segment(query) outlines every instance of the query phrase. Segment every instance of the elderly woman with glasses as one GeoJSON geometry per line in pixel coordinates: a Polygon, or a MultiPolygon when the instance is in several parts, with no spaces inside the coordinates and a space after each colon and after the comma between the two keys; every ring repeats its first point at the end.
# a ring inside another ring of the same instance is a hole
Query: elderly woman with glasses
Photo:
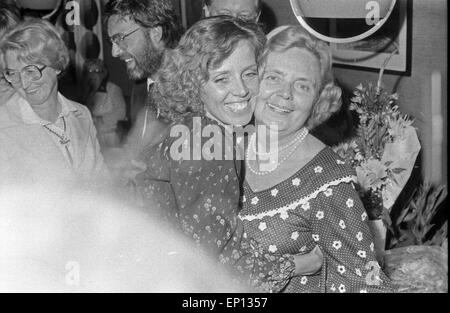
{"type": "Polygon", "coordinates": [[[5,80],[9,82],[17,93],[0,107],[0,184],[14,183],[38,183],[77,179],[86,180],[107,176],[91,116],[88,109],[84,106],[67,99],[58,92],[58,75],[67,67],[69,60],[68,51],[61,37],[50,23],[34,18],[17,25],[6,33],[0,41],[0,56],[5,80]]]}

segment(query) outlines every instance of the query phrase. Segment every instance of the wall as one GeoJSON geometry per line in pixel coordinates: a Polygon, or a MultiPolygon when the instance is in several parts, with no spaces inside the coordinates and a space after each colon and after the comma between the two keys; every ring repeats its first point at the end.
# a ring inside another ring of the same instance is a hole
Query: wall
{"type": "MultiPolygon", "coordinates": [[[[403,77],[396,75],[384,75],[383,81],[387,89],[391,91],[396,88],[400,97],[399,104],[401,111],[414,117],[422,147],[422,173],[425,178],[437,182],[447,182],[447,142],[446,138],[447,128],[447,2],[443,0],[413,0],[412,5],[412,69],[410,77],[403,77]],[[442,157],[436,162],[433,156],[436,146],[433,147],[432,127],[437,121],[433,120],[431,104],[431,75],[433,71],[439,71],[442,76],[441,102],[442,104],[443,127],[442,157]]],[[[290,7],[289,0],[263,0],[275,20],[275,25],[294,24],[298,23],[290,7]]],[[[377,81],[377,73],[355,70],[335,68],[336,78],[347,88],[352,89],[362,81],[377,81]]]]}
{"type": "MultiPolygon", "coordinates": [[[[391,91],[396,90],[400,96],[399,104],[402,111],[414,117],[415,122],[422,145],[422,173],[428,180],[447,182],[447,141],[445,137],[442,144],[442,156],[439,162],[433,161],[433,134],[432,130],[433,122],[431,106],[431,74],[435,69],[442,74],[442,89],[441,93],[442,113],[444,125],[443,133],[446,138],[447,130],[447,2],[443,0],[409,0],[412,5],[412,55],[411,76],[407,77],[385,74],[383,80],[387,89],[391,91]]],[[[268,19],[269,28],[280,25],[298,23],[290,7],[289,0],[262,0],[265,4],[264,14],[268,19]]],[[[125,66],[121,61],[111,57],[109,45],[105,44],[105,60],[111,71],[111,78],[122,87],[125,96],[129,97],[132,84],[126,75],[125,66]]],[[[377,73],[364,71],[336,68],[335,73],[338,80],[348,89],[352,89],[362,81],[377,81],[377,73]]],[[[173,0],[176,5],[177,0],[173,0]]]]}

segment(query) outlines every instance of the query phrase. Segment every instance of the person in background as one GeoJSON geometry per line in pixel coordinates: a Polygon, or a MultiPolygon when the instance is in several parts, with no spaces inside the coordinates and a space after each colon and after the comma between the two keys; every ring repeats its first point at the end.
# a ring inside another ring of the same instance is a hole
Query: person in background
{"type": "Polygon", "coordinates": [[[25,183],[59,182],[63,180],[76,180],[88,181],[109,177],[100,150],[90,112],[86,107],[67,99],[58,92],[58,77],[68,64],[69,56],[67,48],[54,26],[43,20],[32,18],[19,24],[4,34],[0,41],[0,59],[3,65],[3,75],[16,92],[7,102],[0,107],[0,184],[8,184],[8,182],[25,183]]]}
{"type": "Polygon", "coordinates": [[[122,91],[116,84],[108,80],[108,71],[101,59],[87,59],[83,66],[83,70],[86,84],[85,93],[85,103],[92,112],[94,124],[97,130],[97,137],[102,150],[109,148],[119,146],[122,135],[118,123],[126,120],[126,105],[122,91]]]}
{"type": "Polygon", "coordinates": [[[204,0],[203,12],[205,17],[215,16],[220,15],[227,15],[258,23],[260,17],[261,11],[261,0],[204,0]]]}
{"type": "MultiPolygon", "coordinates": [[[[12,27],[18,24],[21,20],[20,11],[14,2],[9,1],[5,1],[0,3],[0,39],[3,37],[4,33],[12,27]]],[[[0,77],[0,105],[4,104],[15,92],[9,83],[4,79],[2,74],[0,77]]],[[[0,71],[3,72],[3,70],[0,63],[0,71]]]]}
{"type": "MultiPolygon", "coordinates": [[[[146,79],[147,90],[152,88],[154,74],[159,68],[166,49],[175,47],[182,33],[182,29],[170,0],[110,0],[105,7],[104,15],[106,20],[108,35],[112,44],[111,56],[119,58],[125,62],[129,78],[136,81],[146,79]]],[[[144,147],[160,141],[163,132],[167,125],[157,118],[157,111],[149,98],[146,105],[139,111],[128,135],[122,147],[113,151],[107,156],[108,164],[114,164],[116,177],[123,182],[128,181],[128,177],[133,177],[135,173],[134,167],[131,163],[138,158],[144,147]]]]}
{"type": "Polygon", "coordinates": [[[293,277],[284,292],[392,292],[390,280],[381,270],[376,258],[373,239],[369,228],[367,215],[354,185],[357,181],[354,169],[345,162],[329,147],[308,132],[329,118],[341,105],[341,89],[335,85],[331,64],[331,53],[328,44],[313,37],[299,26],[281,26],[271,32],[259,63],[261,81],[255,109],[256,132],[251,135],[247,149],[243,208],[239,213],[246,232],[272,253],[280,254],[311,251],[317,244],[324,255],[323,267],[317,275],[293,277]],[[268,145],[273,146],[272,138],[276,138],[276,149],[268,151],[260,148],[268,145]]]}
{"type": "MultiPolygon", "coordinates": [[[[107,21],[107,27],[108,35],[112,44],[112,56],[119,58],[126,63],[128,76],[133,80],[146,79],[148,88],[153,84],[152,77],[159,67],[166,48],[173,48],[177,43],[182,31],[173,7],[170,0],[110,0],[105,7],[105,17],[107,21]]],[[[131,149],[137,152],[151,142],[164,126],[156,117],[157,113],[154,107],[146,105],[138,114],[136,122],[128,139],[127,149],[131,149]]]]}

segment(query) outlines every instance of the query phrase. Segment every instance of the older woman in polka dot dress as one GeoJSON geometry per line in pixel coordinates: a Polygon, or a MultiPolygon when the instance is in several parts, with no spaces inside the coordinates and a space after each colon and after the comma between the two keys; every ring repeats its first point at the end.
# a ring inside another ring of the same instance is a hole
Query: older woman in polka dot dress
{"type": "Polygon", "coordinates": [[[367,224],[367,215],[354,187],[356,180],[355,172],[328,147],[310,134],[309,130],[324,121],[341,106],[341,91],[333,82],[330,51],[327,45],[311,36],[298,26],[285,26],[274,30],[270,35],[260,62],[261,84],[255,111],[256,132],[250,137],[246,160],[246,179],[244,186],[243,209],[240,213],[240,218],[244,223],[244,231],[273,254],[287,254],[306,253],[318,245],[324,254],[324,262],[321,271],[314,275],[293,277],[283,292],[391,292],[390,282],[376,261],[373,239],[367,224]],[[270,132],[277,134],[276,149],[270,149],[268,153],[263,147],[268,146],[270,132]]]}

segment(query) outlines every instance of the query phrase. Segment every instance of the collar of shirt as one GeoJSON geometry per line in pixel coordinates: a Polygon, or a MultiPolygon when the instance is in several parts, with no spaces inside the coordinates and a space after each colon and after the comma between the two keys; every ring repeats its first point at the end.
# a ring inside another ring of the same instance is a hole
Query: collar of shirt
{"type": "MultiPolygon", "coordinates": [[[[21,115],[24,123],[29,124],[35,124],[48,125],[53,123],[42,119],[34,112],[32,108],[26,100],[20,97],[17,104],[20,110],[21,115]]],[[[70,114],[79,110],[58,92],[58,100],[61,105],[61,111],[58,117],[58,119],[62,117],[66,117],[70,114]]]]}

